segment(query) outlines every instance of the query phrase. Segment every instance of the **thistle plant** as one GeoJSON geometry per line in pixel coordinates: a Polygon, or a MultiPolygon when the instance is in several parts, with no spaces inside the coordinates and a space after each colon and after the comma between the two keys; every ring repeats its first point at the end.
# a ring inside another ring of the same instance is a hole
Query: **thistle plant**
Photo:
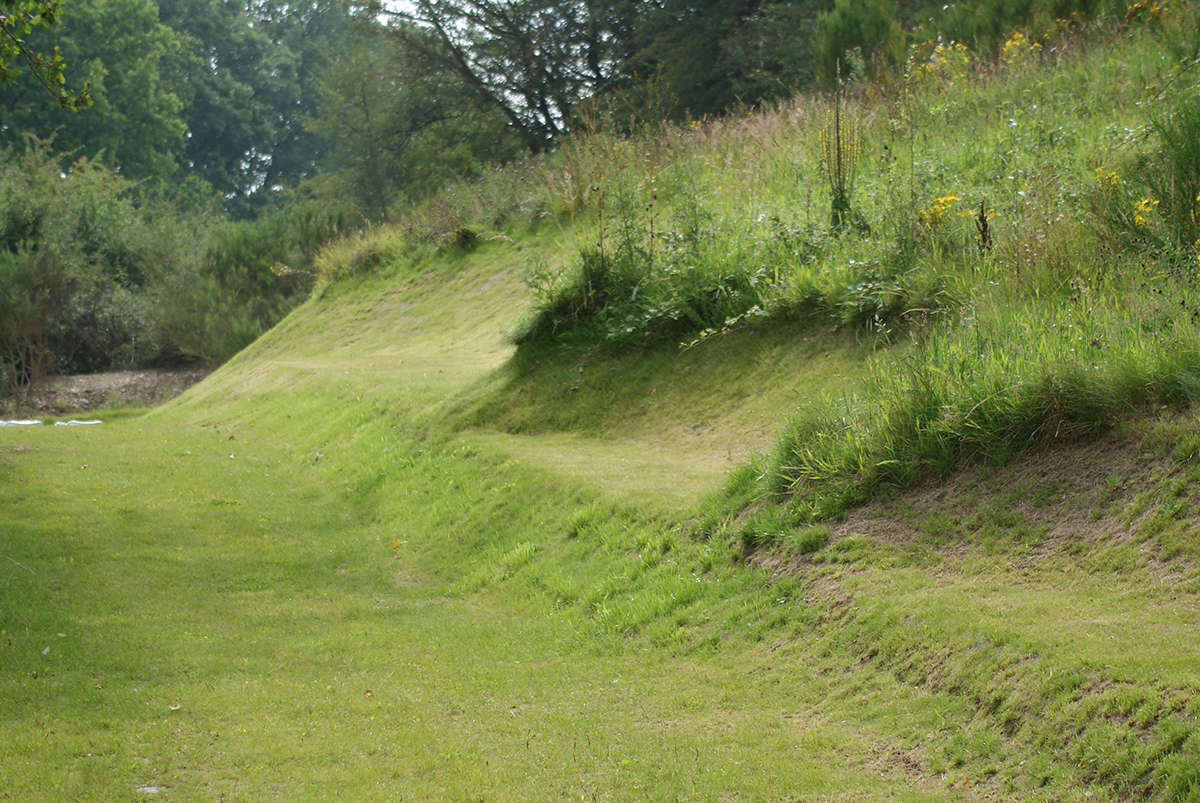
{"type": "Polygon", "coordinates": [[[852,223],[852,202],[857,162],[861,152],[861,139],[859,126],[853,118],[843,113],[840,85],[832,109],[821,132],[822,166],[829,181],[832,194],[831,207],[831,228],[835,233],[839,233],[852,223]]]}

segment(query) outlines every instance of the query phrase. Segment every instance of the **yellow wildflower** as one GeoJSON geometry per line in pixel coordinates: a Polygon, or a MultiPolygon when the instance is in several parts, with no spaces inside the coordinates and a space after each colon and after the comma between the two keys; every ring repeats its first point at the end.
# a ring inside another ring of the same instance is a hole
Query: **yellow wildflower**
{"type": "Polygon", "coordinates": [[[971,65],[971,56],[967,47],[961,43],[952,42],[946,43],[938,42],[935,47],[931,41],[913,48],[910,56],[911,76],[916,79],[944,80],[952,87],[956,81],[965,80],[971,65]]]}
{"type": "Polygon", "coordinates": [[[961,200],[961,196],[953,191],[946,195],[935,199],[928,210],[918,210],[918,218],[921,222],[934,227],[939,224],[945,219],[955,203],[961,200]]]}
{"type": "Polygon", "coordinates": [[[1096,168],[1095,172],[1098,183],[1106,190],[1113,190],[1119,183],[1120,179],[1118,174],[1114,171],[1110,170],[1103,166],[1096,168]]]}
{"type": "Polygon", "coordinates": [[[1002,52],[1002,60],[1011,67],[1026,62],[1039,53],[1042,47],[1040,43],[1029,41],[1020,29],[1014,29],[1004,44],[1002,52]]]}
{"type": "Polygon", "coordinates": [[[1143,197],[1136,202],[1134,219],[1136,225],[1148,228],[1153,228],[1154,224],[1150,218],[1159,204],[1158,200],[1143,197]]]}
{"type": "Polygon", "coordinates": [[[1167,4],[1158,2],[1158,0],[1137,0],[1128,6],[1124,21],[1130,25],[1142,22],[1156,22],[1167,12],[1167,4]]]}

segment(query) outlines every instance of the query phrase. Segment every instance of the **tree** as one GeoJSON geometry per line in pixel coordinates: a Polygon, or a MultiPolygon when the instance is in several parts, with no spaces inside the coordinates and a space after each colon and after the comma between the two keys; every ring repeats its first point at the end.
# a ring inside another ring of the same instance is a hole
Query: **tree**
{"type": "Polygon", "coordinates": [[[32,87],[12,87],[0,92],[0,103],[5,123],[0,142],[17,148],[27,134],[43,140],[53,139],[55,149],[66,156],[62,168],[82,156],[100,162],[128,178],[167,180],[174,172],[185,129],[180,118],[181,106],[173,76],[181,45],[175,33],[159,22],[157,6],[153,0],[78,0],[70,15],[62,18],[54,33],[61,53],[89,82],[92,106],[86,115],[66,115],[49,95],[32,87]]]}
{"type": "Polygon", "coordinates": [[[677,99],[676,115],[702,116],[721,112],[738,100],[734,92],[734,73],[732,60],[727,55],[724,44],[758,5],[756,0],[662,0],[657,3],[645,4],[638,18],[629,57],[622,67],[622,73],[628,79],[653,77],[667,86],[677,99]]]}
{"type": "Polygon", "coordinates": [[[161,20],[183,35],[186,55],[178,78],[187,133],[181,159],[184,166],[210,183],[225,199],[226,211],[237,218],[251,218],[274,204],[282,188],[296,184],[312,174],[327,143],[305,128],[302,119],[315,113],[315,84],[327,54],[338,52],[340,40],[354,23],[348,8],[335,0],[303,0],[294,3],[230,2],[223,0],[159,0],[161,20]]]}
{"type": "Polygon", "coordinates": [[[78,94],[65,88],[65,64],[58,47],[54,48],[53,55],[48,57],[30,46],[24,38],[37,28],[46,29],[56,22],[62,5],[57,0],[0,0],[0,88],[7,88],[20,76],[20,69],[12,64],[17,59],[23,60],[31,70],[33,79],[43,87],[62,107],[78,111],[91,104],[87,83],[78,94]]]}
{"type": "Polygon", "coordinates": [[[402,199],[416,199],[440,188],[447,182],[473,175],[485,164],[512,157],[522,148],[506,130],[506,118],[491,104],[481,105],[477,96],[455,73],[443,72],[372,22],[361,26],[330,60],[317,88],[317,114],[306,122],[310,130],[339,145],[328,152],[321,163],[322,175],[309,185],[325,197],[352,200],[362,215],[375,220],[387,217],[392,206],[402,199]]]}
{"type": "Polygon", "coordinates": [[[82,371],[104,369],[116,364],[127,366],[153,357],[158,350],[144,294],[149,270],[165,261],[143,219],[129,197],[130,184],[114,172],[88,160],[80,159],[64,171],[61,156],[44,143],[33,141],[19,154],[7,149],[0,151],[0,370],[18,385],[59,369],[82,371]]]}
{"type": "Polygon", "coordinates": [[[281,108],[272,154],[270,179],[277,184],[292,186],[315,175],[326,152],[341,148],[338,138],[325,138],[309,128],[305,122],[316,114],[321,81],[328,64],[342,56],[361,23],[347,2],[340,0],[258,0],[253,7],[252,17],[276,44],[285,48],[293,55],[298,92],[291,96],[289,105],[281,108]]]}
{"type": "Polygon", "coordinates": [[[817,67],[817,75],[823,87],[830,90],[835,89],[839,78],[849,77],[852,68],[849,58],[860,59],[862,68],[871,68],[877,73],[896,68],[904,59],[905,34],[898,21],[895,3],[890,0],[836,0],[833,9],[820,15],[817,21],[814,45],[817,67]]]}
{"type": "Polygon", "coordinates": [[[56,329],[64,328],[63,300],[69,292],[64,273],[57,264],[52,253],[47,250],[36,251],[22,245],[15,253],[0,248],[0,387],[10,387],[36,383],[54,362],[53,348],[56,329]]]}
{"type": "Polygon", "coordinates": [[[760,4],[752,14],[733,27],[732,32],[722,43],[723,56],[730,69],[729,77],[733,94],[745,102],[784,99],[815,83],[816,62],[812,47],[818,16],[833,7],[833,0],[773,0],[760,4]]]}
{"type": "Polygon", "coordinates": [[[323,164],[324,171],[316,184],[329,195],[343,195],[350,199],[367,218],[378,220],[386,217],[396,189],[404,181],[400,159],[422,124],[431,124],[442,118],[438,105],[438,93],[421,93],[419,84],[407,89],[399,81],[391,46],[378,32],[364,31],[352,39],[348,46],[332,58],[318,85],[315,114],[308,122],[308,128],[319,136],[340,142],[342,146],[330,152],[323,164]]]}
{"type": "Polygon", "coordinates": [[[536,152],[550,147],[555,138],[571,128],[577,104],[604,87],[615,73],[614,46],[617,40],[612,17],[599,3],[570,0],[416,0],[399,10],[383,12],[396,21],[390,33],[411,55],[424,61],[429,71],[455,75],[483,103],[498,108],[530,149],[536,152]]]}
{"type": "Polygon", "coordinates": [[[259,191],[272,185],[273,155],[281,123],[298,97],[295,55],[271,39],[264,27],[255,25],[242,6],[217,0],[160,0],[160,20],[184,36],[185,57],[181,60],[178,83],[187,131],[180,158],[183,165],[212,185],[226,200],[226,211],[237,217],[252,217],[263,202],[259,191]]]}

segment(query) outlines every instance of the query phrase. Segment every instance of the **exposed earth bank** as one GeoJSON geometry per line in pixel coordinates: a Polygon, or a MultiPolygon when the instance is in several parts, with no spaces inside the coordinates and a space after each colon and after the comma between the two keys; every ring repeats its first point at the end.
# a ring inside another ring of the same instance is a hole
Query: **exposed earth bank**
{"type": "Polygon", "coordinates": [[[19,390],[13,398],[19,410],[27,414],[57,415],[113,406],[153,405],[175,397],[208,375],[210,369],[200,368],[166,370],[152,369],[45,378],[41,380],[32,388],[19,390]]]}

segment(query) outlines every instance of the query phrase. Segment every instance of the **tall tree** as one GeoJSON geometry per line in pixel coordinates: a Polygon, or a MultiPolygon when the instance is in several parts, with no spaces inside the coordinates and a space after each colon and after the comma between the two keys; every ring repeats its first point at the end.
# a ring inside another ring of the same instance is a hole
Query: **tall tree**
{"type": "Polygon", "coordinates": [[[667,86],[677,99],[677,113],[697,116],[720,113],[735,101],[732,64],[722,45],[756,8],[758,0],[662,0],[643,4],[637,23],[631,55],[621,70],[628,79],[653,77],[667,86]]]}
{"type": "Polygon", "coordinates": [[[614,55],[616,36],[611,15],[598,3],[573,0],[418,0],[385,13],[396,21],[391,33],[410,53],[417,54],[438,71],[457,75],[482,103],[497,107],[534,152],[550,147],[556,137],[571,128],[577,104],[606,85],[617,67],[614,55]]]}
{"type": "Polygon", "coordinates": [[[290,105],[281,109],[271,161],[272,174],[269,180],[289,186],[312,177],[317,172],[319,163],[330,148],[340,147],[336,138],[327,138],[310,129],[305,122],[316,115],[322,79],[328,64],[342,58],[361,23],[346,0],[260,0],[252,9],[253,17],[274,42],[293,54],[298,92],[290,97],[290,105]]]}
{"type": "Polygon", "coordinates": [[[767,0],[733,27],[721,46],[723,60],[728,65],[730,86],[734,96],[747,103],[784,99],[815,83],[816,60],[813,47],[819,15],[833,8],[833,0],[767,0]]]}
{"type": "MultiPolygon", "coordinates": [[[[520,147],[506,131],[505,117],[489,103],[481,106],[477,97],[455,72],[447,72],[404,46],[405,39],[394,39],[378,26],[365,23],[331,58],[317,92],[317,114],[306,123],[310,130],[339,145],[329,150],[321,164],[323,173],[312,185],[320,194],[351,200],[371,220],[387,217],[392,206],[400,200],[418,197],[441,187],[447,181],[471,176],[484,164],[512,157],[520,147]]],[[[421,37],[421,31],[413,31],[412,38],[421,37]]]]}
{"type": "Polygon", "coordinates": [[[238,217],[251,217],[260,204],[258,191],[270,185],[273,152],[281,116],[278,112],[291,106],[297,97],[295,56],[272,40],[262,28],[254,25],[240,4],[218,0],[161,0],[158,6],[161,20],[184,36],[187,57],[181,64],[179,82],[187,131],[181,158],[184,165],[209,183],[226,198],[226,210],[238,217]]]}
{"type": "Polygon", "coordinates": [[[295,184],[312,173],[325,143],[303,127],[303,118],[314,113],[317,76],[327,53],[336,52],[353,19],[347,6],[335,0],[301,0],[295,3],[241,2],[234,0],[159,0],[161,20],[184,35],[188,59],[183,61],[179,81],[187,132],[182,157],[184,165],[210,183],[225,199],[226,210],[236,217],[252,217],[275,202],[279,189],[295,184]]]}
{"type": "MultiPolygon", "coordinates": [[[[171,78],[180,45],[175,33],[160,23],[154,0],[79,0],[54,29],[54,40],[62,55],[89,84],[94,106],[81,116],[63,112],[58,99],[31,85],[12,85],[0,91],[4,125],[0,131],[0,143],[17,144],[26,133],[54,141],[55,148],[72,159],[83,157],[100,161],[130,178],[164,178],[172,173],[184,130],[179,115],[181,105],[171,78]]],[[[41,37],[30,35],[30,46],[41,46],[41,37]]]]}

